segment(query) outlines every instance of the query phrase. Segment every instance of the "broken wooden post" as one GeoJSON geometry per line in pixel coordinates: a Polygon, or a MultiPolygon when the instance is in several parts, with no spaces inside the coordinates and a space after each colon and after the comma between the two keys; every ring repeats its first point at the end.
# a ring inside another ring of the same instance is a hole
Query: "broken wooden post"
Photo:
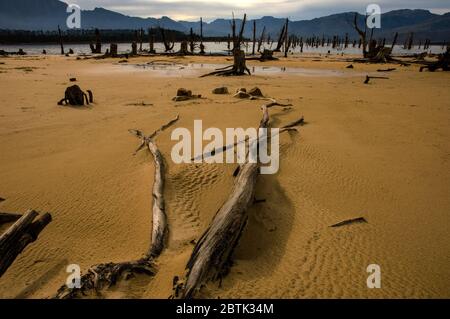
{"type": "Polygon", "coordinates": [[[52,220],[51,215],[47,213],[40,216],[35,210],[29,210],[21,217],[4,233],[0,237],[0,277],[2,276],[17,257],[27,246],[36,240],[42,231],[52,220]]]}
{"type": "Polygon", "coordinates": [[[62,33],[60,28],[58,24],[58,29],[59,39],[61,51],[61,55],[64,55],[65,54],[64,49],[63,41],[62,37],[62,33]]]}

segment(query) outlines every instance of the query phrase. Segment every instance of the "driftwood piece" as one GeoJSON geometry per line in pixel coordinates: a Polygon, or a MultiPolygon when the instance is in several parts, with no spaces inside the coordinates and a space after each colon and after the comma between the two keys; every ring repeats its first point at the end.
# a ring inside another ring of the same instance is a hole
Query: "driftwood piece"
{"type": "MultiPolygon", "coordinates": [[[[193,298],[203,285],[210,281],[220,280],[229,270],[231,258],[234,250],[238,243],[247,222],[248,217],[247,210],[253,204],[257,178],[259,174],[260,163],[253,163],[247,162],[241,165],[236,177],[235,183],[228,198],[218,211],[212,221],[208,228],[198,241],[186,266],[186,277],[180,281],[179,277],[174,284],[173,298],[193,298]]],[[[271,101],[261,107],[263,115],[258,128],[267,128],[269,124],[269,108],[281,104],[275,101],[271,101]]],[[[249,144],[258,143],[258,141],[249,141],[249,144]]]]}
{"type": "Polygon", "coordinates": [[[359,223],[367,223],[367,220],[363,217],[358,217],[360,218],[356,218],[345,220],[343,221],[330,226],[331,227],[336,228],[334,227],[339,227],[352,224],[359,223]]]}
{"type": "Polygon", "coordinates": [[[138,260],[119,263],[106,263],[93,266],[81,277],[81,288],[70,288],[66,285],[62,286],[57,293],[56,298],[61,299],[69,299],[78,298],[85,295],[90,292],[97,293],[103,289],[113,286],[122,278],[134,273],[145,274],[151,276],[157,272],[153,261],[161,254],[164,247],[166,237],[168,230],[163,191],[164,191],[164,179],[165,167],[163,157],[154,140],[158,133],[163,131],[179,120],[178,116],[148,136],[139,130],[129,130],[129,132],[141,140],[141,144],[134,154],[146,147],[152,155],[155,165],[155,174],[152,192],[153,203],[152,210],[152,226],[151,243],[147,251],[143,257],[138,260]]]}
{"type": "Polygon", "coordinates": [[[17,221],[21,216],[20,214],[9,213],[1,212],[0,213],[0,224],[2,224],[6,223],[13,222],[17,221]]]}
{"type": "Polygon", "coordinates": [[[389,68],[385,69],[378,69],[377,72],[391,72],[396,70],[396,68],[389,68]]]}
{"type": "Polygon", "coordinates": [[[390,79],[387,77],[373,76],[369,76],[367,75],[365,80],[364,83],[365,84],[369,84],[370,80],[373,79],[390,79]]]}
{"type": "Polygon", "coordinates": [[[0,277],[2,276],[17,257],[27,246],[36,240],[42,231],[52,220],[51,215],[47,213],[40,216],[35,210],[29,210],[22,216],[5,232],[0,237],[0,277]]]}

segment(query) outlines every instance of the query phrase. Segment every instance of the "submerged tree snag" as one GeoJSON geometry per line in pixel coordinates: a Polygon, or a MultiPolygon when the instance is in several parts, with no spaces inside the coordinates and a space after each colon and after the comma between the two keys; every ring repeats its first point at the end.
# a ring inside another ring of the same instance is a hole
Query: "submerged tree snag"
{"type": "MultiPolygon", "coordinates": [[[[208,228],[198,241],[186,266],[186,273],[185,278],[181,280],[176,277],[174,285],[173,298],[194,298],[202,286],[208,282],[219,280],[228,273],[230,267],[232,254],[239,241],[248,219],[248,209],[254,202],[254,197],[257,179],[260,167],[260,163],[252,163],[248,161],[241,165],[239,170],[236,174],[236,181],[228,198],[218,211],[212,221],[208,228]]],[[[272,101],[262,106],[263,115],[258,128],[267,128],[269,125],[269,115],[268,108],[275,106],[289,106],[272,101]]],[[[284,127],[279,131],[295,130],[294,125],[301,125],[303,120],[292,122],[290,127],[284,127]]],[[[258,140],[249,140],[248,144],[258,143],[258,140]]]]}
{"type": "Polygon", "coordinates": [[[214,71],[210,73],[200,76],[205,77],[213,75],[222,76],[230,76],[237,75],[235,76],[243,75],[246,73],[251,74],[250,70],[246,67],[246,61],[245,52],[241,48],[241,44],[243,40],[243,34],[245,29],[246,19],[246,14],[245,14],[242,22],[240,31],[238,35],[236,35],[236,21],[233,15],[232,23],[233,45],[233,65],[228,66],[214,71]]]}
{"type": "Polygon", "coordinates": [[[152,208],[152,226],[151,243],[148,250],[143,257],[135,261],[131,261],[119,263],[108,263],[92,266],[81,279],[81,288],[70,288],[66,285],[62,286],[57,293],[56,298],[61,299],[69,299],[82,297],[88,293],[100,293],[102,289],[110,287],[114,285],[122,278],[126,278],[135,273],[142,273],[151,276],[157,273],[153,262],[161,253],[164,248],[166,236],[168,231],[167,220],[165,209],[165,202],[163,193],[164,189],[164,179],[165,167],[163,157],[154,140],[158,134],[166,129],[178,121],[179,115],[147,137],[142,131],[136,130],[129,130],[129,132],[141,140],[141,144],[134,154],[145,148],[149,150],[153,157],[155,165],[155,174],[152,192],[153,205],[152,208]]]}
{"type": "MultiPolygon", "coordinates": [[[[37,240],[38,236],[42,231],[52,220],[51,215],[47,213],[40,216],[35,210],[29,210],[22,216],[4,233],[0,237],[0,277],[2,276],[17,257],[27,246],[37,240]]],[[[12,218],[16,218],[17,215],[8,214],[12,218]]]]}

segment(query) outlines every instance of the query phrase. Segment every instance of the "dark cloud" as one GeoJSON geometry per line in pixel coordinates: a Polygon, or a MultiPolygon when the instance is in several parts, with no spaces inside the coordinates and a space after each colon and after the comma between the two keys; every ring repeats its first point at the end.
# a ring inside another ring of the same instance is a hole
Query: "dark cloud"
{"type": "Polygon", "coordinates": [[[206,20],[230,17],[232,12],[238,15],[246,12],[250,18],[268,15],[280,17],[289,16],[293,20],[308,19],[341,12],[350,11],[364,12],[367,5],[371,3],[379,4],[383,12],[398,9],[428,9],[434,12],[441,13],[450,11],[450,2],[446,0],[374,0],[370,1],[352,0],[230,0],[212,0],[198,1],[190,0],[186,1],[178,0],[64,0],[65,2],[78,4],[84,9],[92,9],[96,7],[102,7],[131,16],[152,17],[168,16],[175,19],[197,20],[201,15],[206,20]]]}

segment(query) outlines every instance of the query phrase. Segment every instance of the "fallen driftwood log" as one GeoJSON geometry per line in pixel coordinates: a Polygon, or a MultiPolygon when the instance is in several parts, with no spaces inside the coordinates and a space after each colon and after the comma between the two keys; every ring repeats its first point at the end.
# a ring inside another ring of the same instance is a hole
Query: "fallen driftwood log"
{"type": "MultiPolygon", "coordinates": [[[[193,298],[203,285],[210,281],[220,280],[228,273],[231,263],[231,257],[245,227],[248,217],[247,210],[253,204],[255,189],[260,167],[260,163],[252,163],[248,162],[241,165],[239,171],[236,175],[235,183],[229,197],[216,214],[207,230],[198,241],[186,266],[186,273],[185,278],[181,279],[177,277],[174,278],[174,285],[173,298],[193,298]]],[[[277,105],[288,106],[274,101],[266,104],[261,107],[263,115],[258,128],[267,128],[269,125],[269,108],[277,105]]],[[[296,130],[292,128],[282,128],[282,130],[296,130]]],[[[257,143],[257,141],[249,141],[249,146],[253,143],[257,143]]]]}
{"type": "Polygon", "coordinates": [[[430,62],[425,65],[420,67],[420,71],[421,73],[424,69],[428,69],[431,72],[435,72],[436,70],[441,69],[444,71],[450,71],[450,47],[447,47],[447,51],[443,54],[438,57],[438,61],[436,62],[430,62]]]}
{"type": "Polygon", "coordinates": [[[367,75],[365,80],[364,83],[365,84],[369,84],[369,81],[372,79],[390,79],[387,77],[373,76],[369,76],[367,75]]]}
{"type": "Polygon", "coordinates": [[[17,257],[27,246],[36,240],[42,231],[52,220],[51,215],[47,213],[39,216],[38,212],[33,210],[29,210],[22,216],[4,233],[0,237],[0,277],[2,276],[17,257]]]}
{"type": "Polygon", "coordinates": [[[356,218],[345,220],[336,224],[329,226],[334,228],[336,227],[339,227],[352,224],[359,223],[367,223],[367,220],[365,218],[361,217],[357,218],[356,218]]]}
{"type": "Polygon", "coordinates": [[[70,288],[66,285],[62,286],[57,293],[56,298],[61,299],[69,299],[76,298],[92,293],[100,293],[102,289],[110,287],[114,285],[122,278],[128,278],[131,274],[138,273],[145,274],[151,276],[157,272],[154,263],[154,259],[160,255],[165,245],[165,241],[168,230],[166,213],[165,212],[165,202],[163,193],[164,189],[164,181],[165,167],[163,157],[154,140],[158,134],[166,129],[178,121],[179,115],[177,117],[161,127],[150,135],[147,136],[142,132],[138,130],[129,130],[129,132],[141,140],[141,144],[134,154],[145,148],[149,150],[153,157],[155,165],[155,174],[152,192],[153,205],[152,210],[152,226],[151,243],[148,250],[143,257],[138,260],[119,263],[109,263],[92,266],[81,279],[81,288],[70,288]]]}
{"type": "Polygon", "coordinates": [[[87,106],[88,105],[93,102],[93,95],[92,91],[88,90],[87,91],[89,95],[89,99],[87,94],[83,91],[81,89],[78,85],[74,85],[66,89],[64,98],[59,101],[58,105],[84,106],[86,101],[87,106]]]}
{"type": "Polygon", "coordinates": [[[19,214],[10,213],[0,212],[0,224],[8,223],[13,222],[17,220],[22,216],[19,214]]]}
{"type": "Polygon", "coordinates": [[[396,70],[396,68],[389,68],[385,69],[378,69],[377,72],[391,72],[396,70]]]}
{"type": "Polygon", "coordinates": [[[0,56],[17,55],[27,55],[27,53],[22,50],[24,49],[19,49],[19,51],[15,52],[9,52],[2,50],[0,50],[0,56]]]}

